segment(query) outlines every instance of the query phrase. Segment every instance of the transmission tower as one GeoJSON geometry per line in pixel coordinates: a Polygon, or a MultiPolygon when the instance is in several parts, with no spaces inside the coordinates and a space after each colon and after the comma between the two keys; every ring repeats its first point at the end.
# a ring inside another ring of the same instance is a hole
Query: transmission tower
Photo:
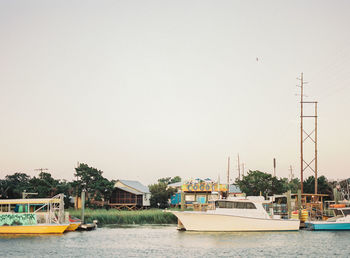
{"type": "Polygon", "coordinates": [[[300,99],[301,111],[300,120],[301,118],[300,129],[300,147],[301,153],[300,157],[301,169],[300,167],[301,175],[301,193],[303,193],[303,174],[305,170],[309,168],[314,172],[315,178],[315,194],[317,194],[317,174],[318,170],[317,165],[317,101],[303,101],[304,94],[303,89],[305,83],[303,79],[303,73],[301,73],[301,77],[296,79],[301,81],[300,87],[301,89],[300,99]],[[304,158],[304,144],[306,140],[311,140],[314,144],[314,158],[310,161],[306,161],[304,158]],[[310,132],[304,130],[304,119],[310,119],[314,119],[314,129],[310,132]],[[310,105],[314,105],[314,115],[304,115],[303,110],[304,104],[310,105]],[[312,167],[312,163],[314,166],[312,167]]]}

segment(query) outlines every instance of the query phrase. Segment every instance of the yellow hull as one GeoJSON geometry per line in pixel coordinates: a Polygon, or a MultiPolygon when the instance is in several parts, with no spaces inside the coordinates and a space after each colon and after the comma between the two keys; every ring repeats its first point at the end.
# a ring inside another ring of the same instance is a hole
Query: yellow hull
{"type": "Polygon", "coordinates": [[[66,231],[74,231],[80,226],[81,222],[71,222],[69,226],[67,227],[66,231]]]}
{"type": "Polygon", "coordinates": [[[14,226],[0,226],[0,234],[61,234],[66,230],[69,225],[70,224],[62,224],[58,225],[52,224],[39,224],[37,225],[14,226]]]}

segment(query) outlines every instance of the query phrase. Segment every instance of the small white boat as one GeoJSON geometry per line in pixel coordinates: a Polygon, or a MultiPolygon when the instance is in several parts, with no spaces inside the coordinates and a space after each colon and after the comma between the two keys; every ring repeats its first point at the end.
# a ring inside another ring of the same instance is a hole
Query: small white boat
{"type": "Polygon", "coordinates": [[[335,217],[329,218],[328,220],[324,221],[309,221],[305,223],[309,229],[317,231],[339,231],[350,230],[350,207],[346,207],[348,208],[334,208],[335,217]]]}
{"type": "Polygon", "coordinates": [[[270,216],[264,208],[262,203],[268,203],[264,201],[245,199],[236,199],[232,200],[219,200],[215,201],[215,209],[204,211],[171,211],[178,219],[179,230],[198,231],[231,232],[236,231],[294,231],[299,230],[300,222],[299,220],[287,219],[282,219],[278,216],[270,216]]]}

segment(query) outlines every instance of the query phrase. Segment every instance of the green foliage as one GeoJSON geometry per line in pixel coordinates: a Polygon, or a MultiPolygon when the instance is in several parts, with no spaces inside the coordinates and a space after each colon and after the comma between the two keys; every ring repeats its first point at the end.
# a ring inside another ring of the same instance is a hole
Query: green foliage
{"type": "Polygon", "coordinates": [[[36,196],[40,198],[45,198],[52,197],[57,194],[57,187],[59,183],[59,181],[53,178],[50,173],[41,172],[38,177],[33,177],[29,182],[31,186],[31,191],[39,194],[36,196]]]}
{"type": "Polygon", "coordinates": [[[243,176],[242,180],[237,180],[236,182],[239,186],[242,191],[248,195],[253,196],[257,196],[261,194],[264,195],[282,194],[288,190],[288,179],[279,179],[276,177],[274,177],[270,174],[265,173],[257,170],[258,171],[249,171],[247,175],[243,176]]]}
{"type": "Polygon", "coordinates": [[[150,203],[151,207],[156,208],[165,208],[169,207],[168,199],[177,191],[173,188],[167,188],[168,184],[163,181],[159,180],[158,179],[158,183],[150,185],[149,189],[151,193],[150,203]]]}
{"type": "Polygon", "coordinates": [[[22,192],[25,190],[29,191],[30,190],[31,190],[30,180],[30,176],[24,173],[16,173],[12,175],[7,175],[5,178],[5,182],[3,182],[2,187],[7,190],[2,194],[2,198],[14,198],[14,199],[18,198],[22,198],[22,192]]]}
{"type": "Polygon", "coordinates": [[[158,183],[164,183],[168,185],[169,184],[180,182],[181,182],[181,177],[177,176],[176,176],[172,178],[171,177],[167,177],[158,179],[158,183]]]}
{"type": "MultiPolygon", "coordinates": [[[[327,194],[332,195],[333,193],[332,186],[324,176],[320,176],[317,180],[318,187],[317,188],[317,193],[322,194],[327,194]]],[[[313,176],[309,176],[303,183],[303,192],[306,193],[314,193],[315,191],[315,177],[313,176]]]]}
{"type": "MultiPolygon", "coordinates": [[[[164,212],[158,209],[143,210],[133,211],[121,211],[114,209],[107,210],[101,209],[94,210],[90,209],[86,209],[84,214],[86,222],[90,223],[94,220],[98,221],[99,225],[114,224],[173,224],[177,223],[177,218],[172,213],[164,212]]],[[[81,210],[69,210],[70,216],[81,218],[81,210]]]]}
{"type": "Polygon", "coordinates": [[[89,200],[93,198],[95,200],[99,201],[103,199],[109,199],[114,187],[114,181],[110,181],[102,176],[102,171],[92,167],[90,167],[86,164],[81,163],[79,167],[75,169],[76,171],[75,175],[78,179],[72,182],[72,186],[77,194],[80,195],[80,194],[84,188],[87,192],[88,199],[87,204],[89,204],[89,200]]]}
{"type": "Polygon", "coordinates": [[[300,180],[297,178],[295,178],[291,180],[288,184],[288,190],[291,190],[292,193],[297,193],[298,189],[300,189],[300,180]]]}

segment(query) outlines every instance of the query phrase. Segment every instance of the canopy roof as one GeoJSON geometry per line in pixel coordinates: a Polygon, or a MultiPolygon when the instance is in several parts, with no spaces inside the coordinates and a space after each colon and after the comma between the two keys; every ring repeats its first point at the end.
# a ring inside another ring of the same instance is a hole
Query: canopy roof
{"type": "Polygon", "coordinates": [[[39,204],[56,203],[60,203],[60,199],[58,198],[43,198],[41,199],[0,199],[0,205],[13,204],[39,204]]]}

